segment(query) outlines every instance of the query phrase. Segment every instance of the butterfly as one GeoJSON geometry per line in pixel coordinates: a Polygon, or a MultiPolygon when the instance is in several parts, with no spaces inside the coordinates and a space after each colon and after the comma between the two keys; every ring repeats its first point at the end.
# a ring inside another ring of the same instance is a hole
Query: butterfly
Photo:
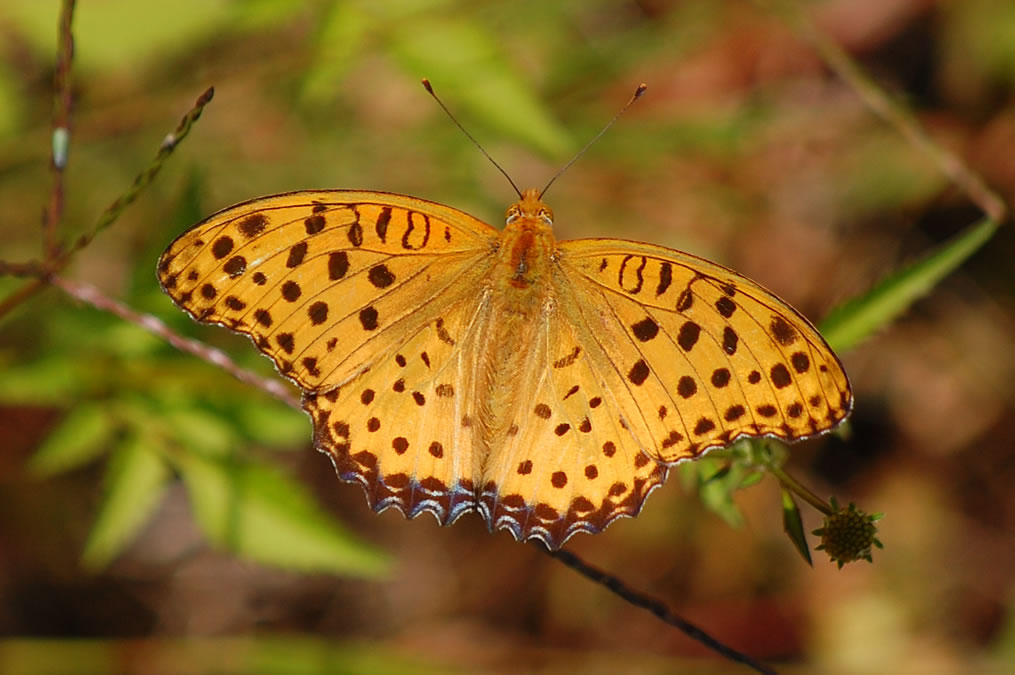
{"type": "Polygon", "coordinates": [[[373,191],[319,190],[265,196],[221,210],[179,236],[159,259],[158,277],[165,292],[197,321],[221,325],[248,336],[302,392],[302,406],[313,422],[315,446],[330,456],[342,481],[360,483],[373,510],[396,509],[411,518],[428,511],[443,525],[476,510],[492,531],[507,530],[518,540],[539,540],[553,551],[577,532],[597,533],[621,516],[636,516],[649,494],[665,481],[670,466],[749,436],[794,441],[827,432],[847,417],[852,405],[850,386],[840,361],[809,321],[770,291],[734,271],[686,253],[646,243],[605,238],[557,241],[552,233],[553,214],[537,190],[525,190],[507,211],[503,231],[454,208],[412,197],[373,191]]]}

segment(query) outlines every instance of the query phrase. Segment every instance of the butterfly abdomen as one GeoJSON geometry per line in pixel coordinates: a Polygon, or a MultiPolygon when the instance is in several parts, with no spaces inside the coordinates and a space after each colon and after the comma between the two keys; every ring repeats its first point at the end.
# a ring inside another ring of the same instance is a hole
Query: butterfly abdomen
{"type": "Polygon", "coordinates": [[[519,349],[519,345],[534,345],[539,343],[545,321],[545,314],[552,303],[549,269],[555,241],[547,226],[529,222],[514,222],[503,231],[497,262],[490,269],[485,284],[492,310],[486,313],[478,330],[482,344],[478,354],[481,375],[474,396],[480,408],[481,444],[490,450],[503,443],[518,420],[519,393],[535,384],[530,379],[542,370],[533,360],[540,352],[536,349],[519,349]]]}

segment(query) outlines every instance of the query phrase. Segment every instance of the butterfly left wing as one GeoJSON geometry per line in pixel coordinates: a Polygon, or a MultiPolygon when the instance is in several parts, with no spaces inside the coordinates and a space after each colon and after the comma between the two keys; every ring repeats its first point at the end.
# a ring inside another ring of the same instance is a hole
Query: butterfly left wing
{"type": "Polygon", "coordinates": [[[351,382],[327,392],[305,394],[303,404],[314,423],[315,447],[330,455],[341,480],[360,483],[373,510],[380,512],[392,507],[411,519],[424,512],[431,512],[443,526],[474,509],[479,446],[475,437],[478,426],[476,405],[471,394],[477,378],[477,325],[481,324],[488,306],[473,294],[443,309],[439,318],[414,333],[403,335],[397,346],[376,358],[370,370],[351,382]]]}
{"type": "Polygon", "coordinates": [[[436,319],[444,305],[475,288],[499,231],[463,212],[432,202],[388,193],[339,190],[293,192],[258,198],[220,211],[180,235],[161,257],[157,271],[163,288],[173,301],[200,322],[219,324],[249,336],[258,348],[274,361],[279,371],[306,391],[326,391],[352,379],[368,369],[377,356],[391,351],[405,333],[411,334],[436,319]]]}
{"type": "Polygon", "coordinates": [[[389,193],[329,190],[299,192],[263,197],[218,212],[181,235],[162,256],[157,273],[170,298],[199,321],[220,324],[244,334],[304,391],[303,405],[314,421],[316,447],[331,456],[342,479],[361,484],[376,511],[394,507],[411,517],[428,510],[445,524],[474,507],[475,456],[471,431],[463,421],[468,418],[476,337],[469,332],[481,305],[476,290],[492,261],[499,231],[465,213],[439,204],[389,193]]]}

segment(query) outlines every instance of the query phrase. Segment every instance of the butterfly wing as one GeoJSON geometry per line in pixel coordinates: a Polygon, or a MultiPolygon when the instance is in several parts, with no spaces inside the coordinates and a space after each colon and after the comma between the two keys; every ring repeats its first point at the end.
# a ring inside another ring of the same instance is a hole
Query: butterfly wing
{"type": "Polygon", "coordinates": [[[394,350],[375,359],[370,369],[350,383],[323,393],[307,393],[303,405],[314,421],[315,445],[331,455],[341,479],[362,484],[370,506],[379,512],[392,507],[411,518],[425,511],[433,513],[441,524],[449,524],[476,506],[475,487],[481,444],[475,442],[477,412],[472,392],[477,378],[478,348],[482,343],[475,334],[486,306],[469,296],[443,308],[441,316],[404,339],[394,350]]]}
{"type": "Polygon", "coordinates": [[[554,550],[577,531],[598,532],[618,517],[636,515],[650,492],[665,480],[669,465],[748,436],[771,436],[792,442],[833,428],[848,414],[852,400],[846,375],[831,349],[807,320],[767,290],[731,270],[670,249],[633,242],[592,239],[560,242],[558,264],[553,273],[554,304],[546,315],[533,370],[540,372],[530,407],[521,412],[515,438],[508,438],[488,460],[479,507],[494,527],[511,531],[519,539],[539,538],[554,550]]]}
{"type": "Polygon", "coordinates": [[[435,203],[387,193],[334,190],[296,192],[260,198],[218,212],[181,235],[160,258],[158,273],[164,291],[197,321],[222,325],[251,337],[257,347],[274,361],[278,370],[306,391],[329,390],[360,374],[378,358],[393,351],[400,341],[431,321],[481,274],[480,262],[497,240],[498,231],[465,213],[435,203]]]}
{"type": "Polygon", "coordinates": [[[624,384],[610,389],[612,404],[653,459],[666,463],[697,456],[712,448],[726,446],[744,436],[769,436],[792,442],[831,430],[848,415],[853,401],[847,377],[835,354],[808,320],[765,288],[727,268],[677,251],[643,243],[604,239],[565,241],[560,246],[560,264],[571,293],[583,299],[573,310],[582,342],[588,345],[591,364],[599,373],[612,369],[624,384]]]}
{"type": "Polygon", "coordinates": [[[379,192],[303,191],[261,198],[218,212],[179,237],[162,256],[157,270],[163,288],[177,304],[201,322],[221,324],[245,335],[304,391],[304,405],[314,421],[316,445],[332,456],[343,480],[361,482],[374,509],[395,507],[412,516],[424,511],[434,512],[442,522],[449,522],[475,504],[471,488],[474,461],[469,433],[460,423],[465,413],[470,352],[462,346],[481,304],[475,290],[489,266],[499,231],[462,212],[435,203],[379,192]],[[452,411],[459,424],[450,424],[452,411]]]}
{"type": "Polygon", "coordinates": [[[532,345],[531,387],[506,438],[500,439],[485,466],[479,509],[493,529],[506,529],[519,540],[539,539],[554,551],[576,532],[597,533],[618,517],[637,515],[648,494],[666,480],[667,467],[649,458],[649,448],[642,446],[643,440],[632,434],[628,422],[614,401],[613,388],[623,389],[626,383],[610,366],[611,354],[601,350],[597,359],[591,352],[601,348],[577,320],[577,306],[586,299],[558,293],[553,309],[544,316],[536,343],[532,345]]]}

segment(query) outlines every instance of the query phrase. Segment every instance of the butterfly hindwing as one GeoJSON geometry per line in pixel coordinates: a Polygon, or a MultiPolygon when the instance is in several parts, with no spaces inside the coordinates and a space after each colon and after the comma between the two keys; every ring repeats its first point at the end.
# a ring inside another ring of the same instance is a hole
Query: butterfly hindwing
{"type": "Polygon", "coordinates": [[[479,507],[493,529],[506,529],[519,539],[537,538],[554,550],[577,531],[597,533],[618,517],[637,515],[648,494],[666,479],[667,468],[649,457],[610,390],[621,383],[615,373],[596,368],[591,354],[598,347],[580,336],[566,309],[571,299],[559,298],[558,308],[546,317],[533,348],[531,395],[518,407],[515,422],[497,442],[498,451],[490,456],[484,475],[479,507]]]}
{"type": "Polygon", "coordinates": [[[393,507],[408,517],[431,511],[441,524],[448,524],[475,507],[476,438],[474,421],[476,414],[470,393],[474,383],[477,341],[473,334],[479,308],[475,298],[466,298],[442,310],[439,317],[377,358],[370,370],[347,384],[323,393],[307,393],[303,402],[314,423],[316,447],[331,456],[341,479],[362,484],[370,506],[379,512],[393,507]]]}

